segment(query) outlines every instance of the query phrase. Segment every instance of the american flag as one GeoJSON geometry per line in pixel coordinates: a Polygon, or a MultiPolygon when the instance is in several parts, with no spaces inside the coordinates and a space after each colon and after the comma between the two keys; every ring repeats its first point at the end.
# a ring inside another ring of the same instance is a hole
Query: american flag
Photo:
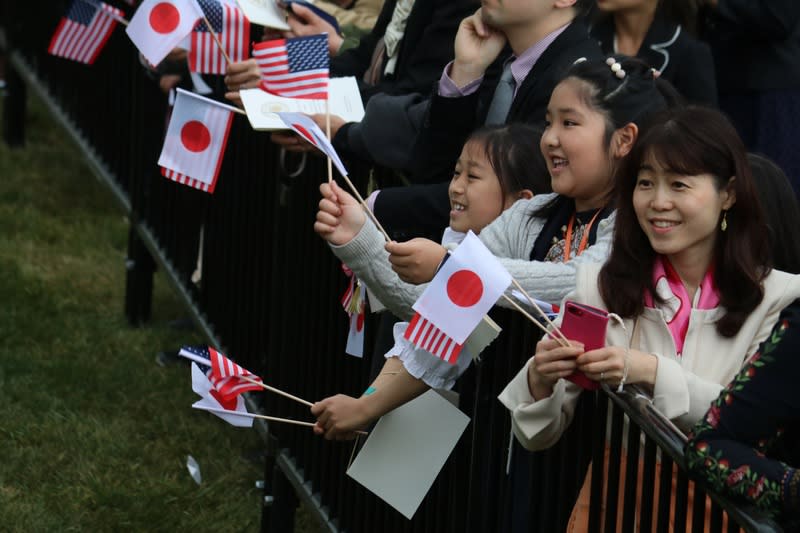
{"type": "Polygon", "coordinates": [[[282,97],[312,99],[328,99],[329,57],[327,39],[325,34],[311,36],[267,41],[254,44],[253,55],[262,71],[262,88],[268,92],[282,97]]]}
{"type": "MultiPolygon", "coordinates": [[[[250,23],[241,10],[234,4],[227,1],[213,0],[197,0],[201,7],[213,31],[217,36],[232,62],[240,62],[247,59],[249,51],[250,30],[250,23]]],[[[224,74],[228,65],[225,56],[214,39],[204,20],[199,20],[191,35],[191,44],[189,56],[189,63],[191,71],[207,74],[224,74]]]]}
{"type": "Polygon", "coordinates": [[[190,177],[162,166],[159,166],[162,176],[178,183],[192,187],[211,194],[214,192],[216,181],[216,176],[210,185],[190,177]]]}
{"type": "Polygon", "coordinates": [[[404,334],[404,337],[418,347],[446,361],[451,364],[455,364],[462,349],[463,345],[457,343],[451,338],[418,313],[415,313],[404,334]]]}
{"type": "Polygon", "coordinates": [[[97,57],[115,28],[118,19],[124,16],[123,12],[102,2],[95,2],[91,0],[75,0],[66,14],[61,20],[51,40],[48,50],[49,54],[91,65],[97,57]]]}
{"type": "Polygon", "coordinates": [[[211,347],[201,347],[183,346],[178,354],[195,362],[210,380],[216,392],[215,397],[227,410],[227,405],[235,404],[237,396],[244,392],[255,390],[262,390],[262,386],[240,379],[246,377],[261,384],[262,379],[238,365],[211,347]]]}

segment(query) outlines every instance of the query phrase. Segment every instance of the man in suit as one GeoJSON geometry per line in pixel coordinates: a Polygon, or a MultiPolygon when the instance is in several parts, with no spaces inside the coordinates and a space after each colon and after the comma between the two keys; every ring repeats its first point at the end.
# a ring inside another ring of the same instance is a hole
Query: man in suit
{"type": "MultiPolygon", "coordinates": [[[[581,16],[592,0],[483,0],[481,9],[461,22],[455,41],[455,58],[446,67],[433,94],[424,124],[415,145],[411,181],[421,185],[380,191],[374,203],[375,213],[395,239],[402,240],[417,236],[424,236],[437,240],[448,223],[449,203],[447,192],[448,181],[465,140],[473,130],[487,123],[524,122],[542,126],[551,92],[565,71],[579,58],[593,59],[602,56],[599,46],[588,34],[588,29],[581,16]],[[502,66],[503,75],[496,75],[502,66]]],[[[537,149],[538,139],[531,139],[532,149],[537,149]]]]}

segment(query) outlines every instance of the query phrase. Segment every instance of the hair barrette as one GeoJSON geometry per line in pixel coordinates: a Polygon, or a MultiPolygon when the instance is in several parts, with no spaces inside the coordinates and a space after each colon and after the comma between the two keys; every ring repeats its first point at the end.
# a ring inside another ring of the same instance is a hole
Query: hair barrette
{"type": "Polygon", "coordinates": [[[615,76],[620,79],[624,79],[626,75],[626,71],[622,69],[622,65],[613,57],[608,57],[606,63],[611,69],[615,76]]]}

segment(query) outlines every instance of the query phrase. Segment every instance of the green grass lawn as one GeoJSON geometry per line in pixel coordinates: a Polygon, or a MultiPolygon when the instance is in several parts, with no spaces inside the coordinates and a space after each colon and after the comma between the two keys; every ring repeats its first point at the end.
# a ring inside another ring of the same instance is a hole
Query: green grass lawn
{"type": "Polygon", "coordinates": [[[130,328],[123,315],[127,222],[104,187],[89,172],[77,151],[38,103],[32,100],[25,149],[11,151],[0,142],[0,451],[0,531],[169,531],[218,532],[257,531],[259,525],[261,492],[254,485],[263,475],[261,462],[246,459],[257,455],[263,446],[255,430],[235,428],[206,413],[193,411],[188,366],[161,368],[153,362],[157,350],[202,340],[194,334],[172,330],[166,324],[185,313],[163,278],[156,278],[152,324],[143,328],[130,328]],[[204,482],[198,486],[190,477],[185,464],[189,453],[199,462],[204,482]]]}

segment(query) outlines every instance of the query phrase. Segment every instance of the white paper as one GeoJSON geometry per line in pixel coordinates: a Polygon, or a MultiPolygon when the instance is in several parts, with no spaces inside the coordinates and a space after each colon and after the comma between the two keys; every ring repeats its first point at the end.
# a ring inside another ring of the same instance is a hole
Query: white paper
{"type": "Polygon", "coordinates": [[[276,0],[236,0],[239,6],[249,20],[253,23],[264,26],[281,30],[289,30],[290,28],[286,22],[286,12],[278,6],[276,0]]]}
{"type": "MultiPolygon", "coordinates": [[[[325,100],[309,99],[295,99],[282,97],[271,94],[259,89],[248,89],[239,92],[244,105],[247,116],[254,130],[284,130],[289,129],[276,113],[281,112],[298,112],[308,114],[326,113],[325,100]]],[[[329,97],[330,113],[341,117],[347,122],[360,122],[364,115],[364,109],[357,83],[354,77],[344,77],[329,79],[329,97]]]]}
{"type": "Polygon", "coordinates": [[[193,456],[189,455],[187,457],[187,469],[190,475],[195,482],[199,485],[202,483],[202,477],[199,465],[193,456]]]}
{"type": "Polygon", "coordinates": [[[414,400],[397,408],[380,419],[347,473],[351,477],[411,520],[469,422],[468,417],[432,389],[414,400]]]}

